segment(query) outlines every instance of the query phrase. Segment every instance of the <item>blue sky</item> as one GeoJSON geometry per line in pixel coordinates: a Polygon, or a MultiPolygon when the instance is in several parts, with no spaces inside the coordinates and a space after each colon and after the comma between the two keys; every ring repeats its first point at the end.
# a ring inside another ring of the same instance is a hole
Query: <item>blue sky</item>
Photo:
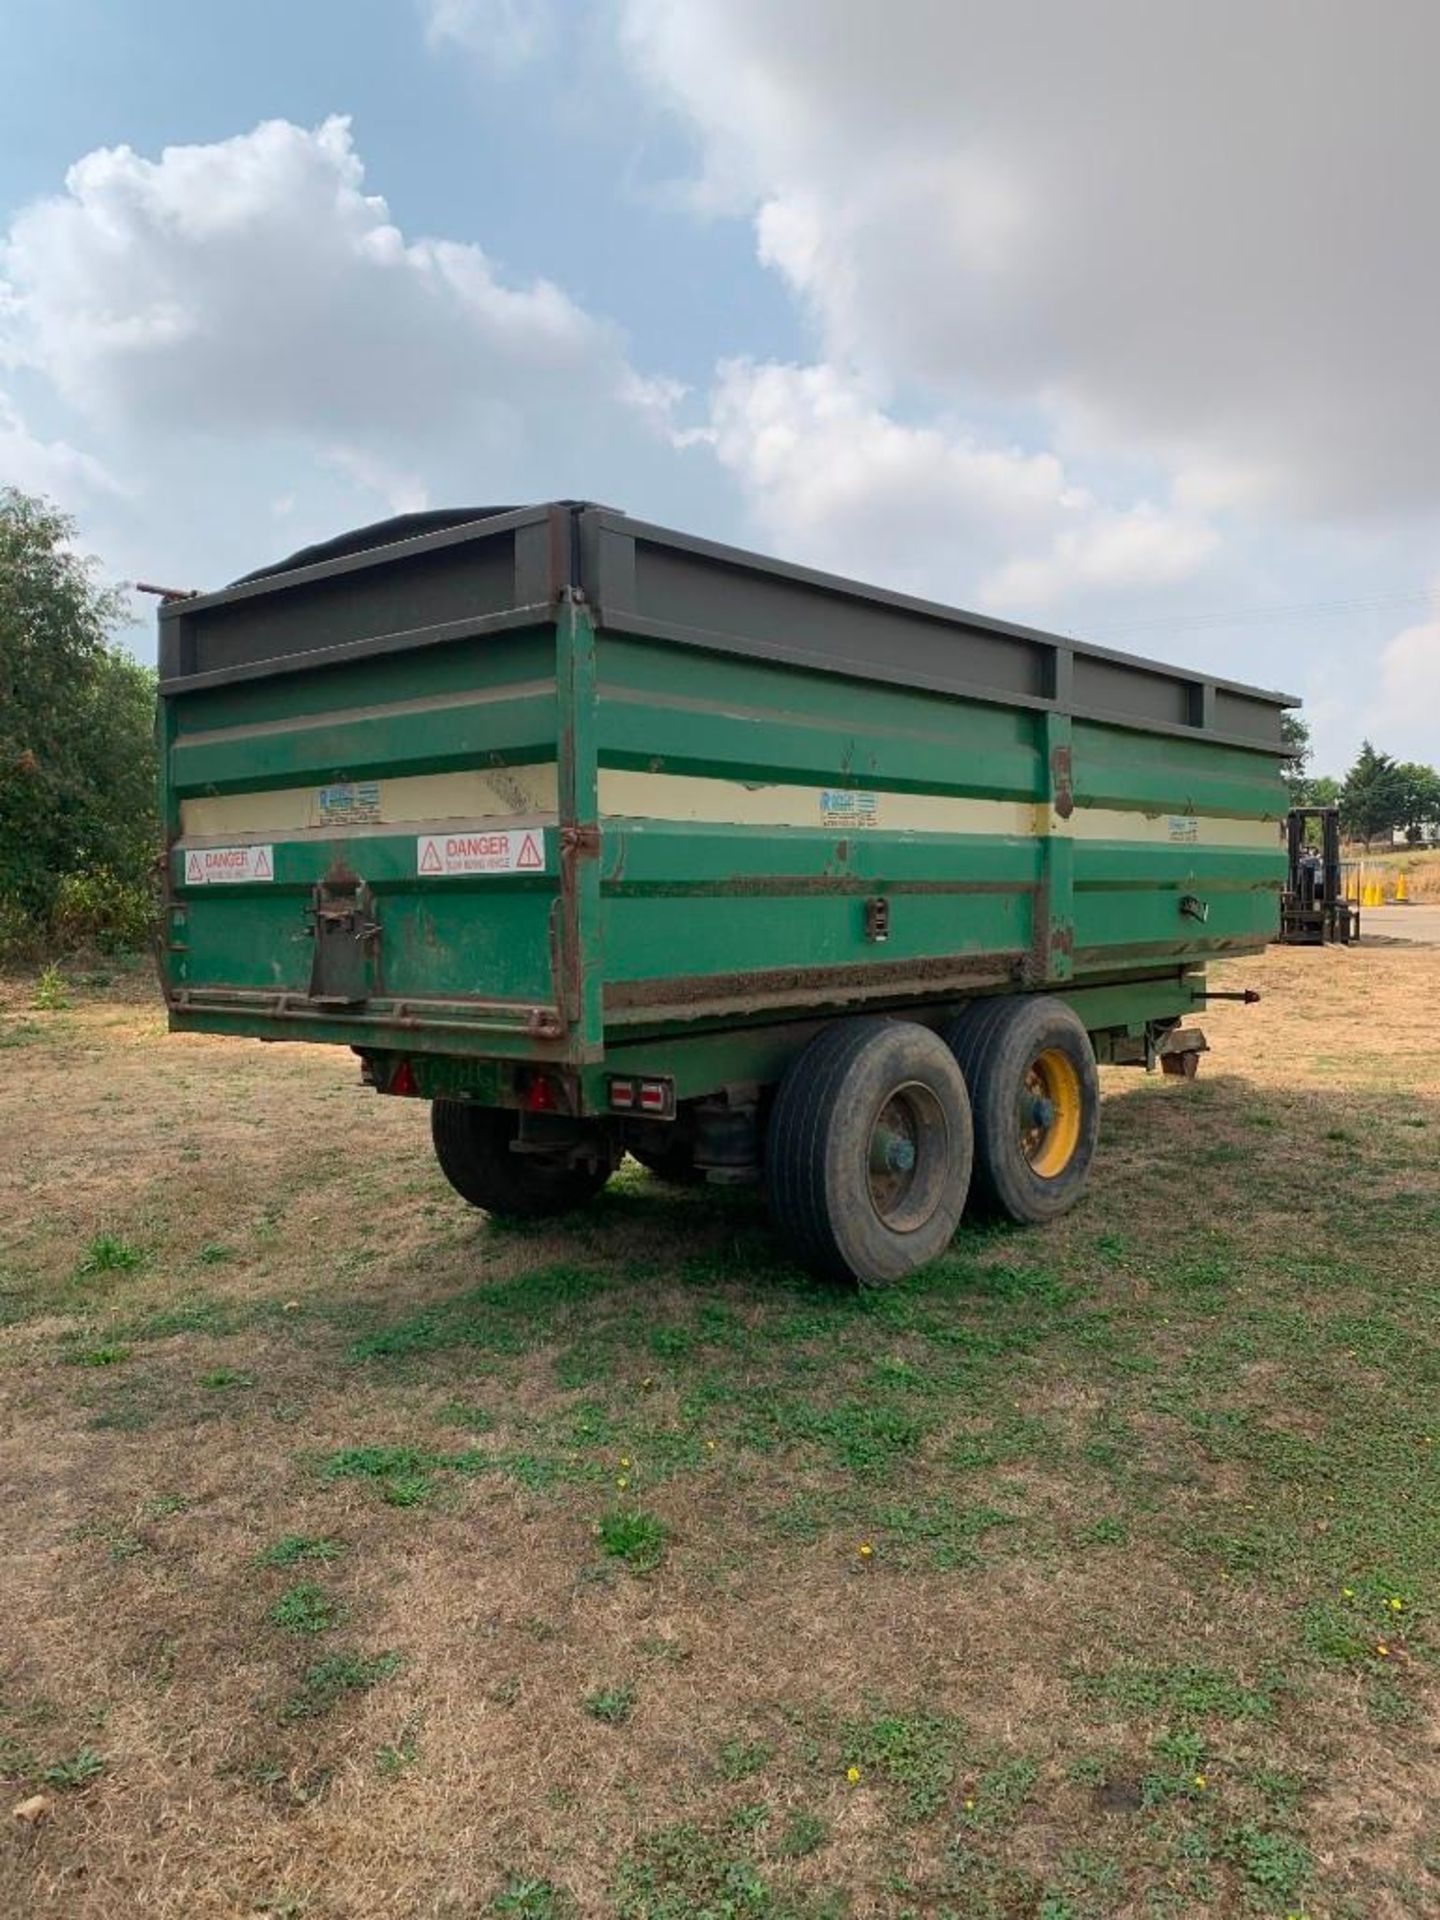
{"type": "Polygon", "coordinates": [[[1305,694],[1324,764],[1342,766],[1365,731],[1403,755],[1440,759],[1440,492],[1433,336],[1438,250],[1414,245],[1440,211],[1427,85],[1440,35],[1422,0],[1343,6],[1253,8],[1095,0],[1081,19],[1061,1],[918,0],[254,0],[242,10],[151,0],[0,0],[0,477],[59,498],[112,575],[212,585],[301,543],[401,507],[583,493],[722,538],[1305,694]]]}

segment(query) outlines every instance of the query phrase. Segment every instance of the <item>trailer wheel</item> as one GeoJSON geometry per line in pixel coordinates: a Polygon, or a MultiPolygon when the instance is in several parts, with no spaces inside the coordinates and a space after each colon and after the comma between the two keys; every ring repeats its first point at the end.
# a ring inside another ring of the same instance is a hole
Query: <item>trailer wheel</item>
{"type": "Polygon", "coordinates": [[[614,1164],[604,1157],[595,1167],[511,1152],[519,1125],[517,1113],[436,1098],[431,1111],[432,1138],[437,1160],[450,1185],[469,1203],[499,1217],[538,1218],[569,1212],[593,1199],[607,1183],[614,1164]]]}
{"type": "Polygon", "coordinates": [[[1099,1085],[1093,1049],[1084,1026],[1072,1009],[1051,996],[1026,997],[974,1001],[942,1034],[958,1061],[970,1093],[975,1127],[975,1165],[971,1199],[975,1211],[1025,1224],[1040,1224],[1058,1217],[1073,1205],[1085,1187],[1099,1131],[1099,1085]]]}
{"type": "Polygon", "coordinates": [[[893,1282],[942,1253],[958,1225],[969,1183],[973,1151],[970,1109],[962,1076],[949,1049],[931,1031],[911,1023],[856,1019],[826,1027],[797,1058],[782,1081],[770,1119],[765,1154],[770,1205],[777,1227],[801,1263],[824,1277],[876,1285],[893,1282]]]}

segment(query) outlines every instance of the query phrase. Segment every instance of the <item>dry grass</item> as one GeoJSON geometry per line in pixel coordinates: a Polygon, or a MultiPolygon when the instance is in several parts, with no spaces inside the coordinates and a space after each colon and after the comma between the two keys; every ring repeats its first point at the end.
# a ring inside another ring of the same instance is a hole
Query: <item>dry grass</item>
{"type": "Polygon", "coordinates": [[[0,993],[0,1481],[6,1487],[0,1765],[14,1804],[43,1793],[49,1813],[0,1835],[0,1914],[101,1917],[616,1915],[622,1920],[907,1914],[1002,1920],[1305,1913],[1313,1920],[1381,1920],[1440,1908],[1434,1607],[1440,1602],[1440,1395],[1435,952],[1401,948],[1270,954],[1226,975],[1266,991],[1258,1010],[1217,1003],[1204,1020],[1215,1050],[1194,1087],[1108,1074],[1104,1160],[1088,1204],[1046,1233],[962,1236],[951,1258],[896,1293],[854,1301],[781,1267],[751,1196],[672,1195],[633,1171],[588,1215],[540,1233],[499,1233],[453,1200],[429,1162],[422,1107],[363,1094],[342,1054],[168,1037],[143,981],[82,989],[68,1011],[33,1012],[24,982],[0,993]],[[601,1547],[605,1513],[654,1515],[666,1530],[652,1569],[601,1547]],[[281,1595],[313,1580],[343,1617],[315,1632],[287,1629],[281,1595]],[[587,1704],[633,1694],[608,1721],[587,1704]]]}
{"type": "Polygon", "coordinates": [[[1405,876],[1408,891],[1413,902],[1440,902],[1440,848],[1426,849],[1390,848],[1368,852],[1360,846],[1346,848],[1346,858],[1362,862],[1367,873],[1372,871],[1383,880],[1388,895],[1393,892],[1394,881],[1402,872],[1405,876]]]}

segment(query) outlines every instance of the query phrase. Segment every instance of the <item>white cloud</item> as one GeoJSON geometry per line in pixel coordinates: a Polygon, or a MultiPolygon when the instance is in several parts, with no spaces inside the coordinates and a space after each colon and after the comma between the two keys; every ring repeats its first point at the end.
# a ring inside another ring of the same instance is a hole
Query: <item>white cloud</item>
{"type": "Polygon", "coordinates": [[[1268,507],[1285,515],[1356,516],[1435,510],[1440,383],[1435,380],[1434,314],[1440,306],[1440,169],[1435,163],[1433,76],[1440,58],[1440,12],[1427,0],[1298,6],[1238,0],[1156,7],[1153,0],[950,0],[788,0],[625,0],[629,44],[642,69],[697,129],[705,197],[754,210],[759,250],[808,307],[828,361],[965,408],[1002,403],[1041,410],[1060,447],[1161,459],[1195,504],[1268,507]]]}
{"type": "Polygon", "coordinates": [[[82,413],[162,430],[177,421],[192,429],[344,435],[362,427],[371,438],[413,437],[460,415],[508,440],[517,430],[514,383],[527,378],[556,391],[568,381],[614,397],[629,376],[618,338],[546,280],[509,286],[479,247],[440,240],[407,241],[390,220],[384,200],[367,193],[347,120],[333,117],[312,132],[278,120],[213,145],[169,148],[154,162],[125,146],[93,152],[69,169],[65,194],[33,204],[16,218],[0,258],[11,292],[3,330],[10,357],[41,372],[82,413]]]}
{"type": "Polygon", "coordinates": [[[61,440],[43,440],[30,431],[11,398],[0,389],[0,486],[13,486],[23,491],[61,498],[73,504],[100,496],[118,496],[124,489],[101,461],[61,440]]]}
{"type": "MultiPolygon", "coordinates": [[[[292,496],[292,524],[309,538],[389,509],[594,493],[651,508],[677,481],[669,421],[680,390],[631,367],[619,329],[587,312],[550,280],[509,278],[479,246],[402,234],[381,197],[368,192],[347,119],[336,117],[311,130],[277,120],[215,144],[165,148],[156,160],[123,146],[90,152],[69,169],[63,192],[22,208],[0,241],[0,365],[12,365],[65,414],[67,432],[127,478],[136,511],[106,524],[122,552],[191,580],[263,560],[244,524],[256,501],[292,496]]],[[[69,505],[81,481],[97,485],[106,469],[67,445],[24,442],[24,473],[69,505]]],[[[20,471],[19,428],[0,414],[0,443],[20,471]]]]}
{"type": "Polygon", "coordinates": [[[985,442],[946,423],[915,425],[896,420],[860,384],[827,365],[796,367],[733,361],[724,365],[713,397],[709,437],[718,458],[741,482],[756,524],[788,555],[845,572],[871,572],[930,595],[1034,614],[1081,588],[1123,588],[1171,583],[1189,575],[1206,561],[1218,542],[1214,530],[1200,519],[1145,504],[1115,511],[1070,479],[1056,455],[985,442]]]}
{"type": "Polygon", "coordinates": [[[553,44],[555,21],[552,0],[418,0],[428,43],[434,48],[453,43],[498,69],[512,70],[535,60],[553,44]]]}
{"type": "MultiPolygon", "coordinates": [[[[1440,612],[1435,617],[1401,630],[1382,647],[1371,684],[1373,690],[1364,707],[1365,730],[1376,743],[1397,756],[1432,763],[1436,762],[1436,716],[1440,714],[1440,612]]],[[[1435,587],[1436,603],[1440,607],[1440,581],[1435,587]]]]}

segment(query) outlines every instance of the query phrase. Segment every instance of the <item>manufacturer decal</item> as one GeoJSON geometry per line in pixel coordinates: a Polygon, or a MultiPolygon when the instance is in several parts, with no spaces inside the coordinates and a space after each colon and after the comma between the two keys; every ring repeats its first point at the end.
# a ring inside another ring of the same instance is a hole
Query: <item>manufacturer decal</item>
{"type": "Polygon", "coordinates": [[[1168,820],[1168,837],[1172,842],[1185,843],[1194,843],[1198,841],[1198,818],[1192,816],[1170,816],[1168,820]]]}
{"type": "Polygon", "coordinates": [[[477,832],[420,836],[416,843],[416,872],[423,877],[447,877],[519,872],[543,872],[546,864],[544,829],[521,829],[493,832],[477,832]]]}
{"type": "Polygon", "coordinates": [[[821,825],[860,828],[873,827],[879,825],[878,796],[874,792],[826,789],[820,792],[821,825]]]}
{"type": "Polygon", "coordinates": [[[184,880],[186,885],[271,882],[274,878],[273,846],[251,846],[192,849],[186,855],[184,880]]]}
{"type": "Polygon", "coordinates": [[[373,824],[381,821],[381,789],[378,781],[325,785],[317,790],[317,808],[320,826],[339,825],[373,824]]]}

